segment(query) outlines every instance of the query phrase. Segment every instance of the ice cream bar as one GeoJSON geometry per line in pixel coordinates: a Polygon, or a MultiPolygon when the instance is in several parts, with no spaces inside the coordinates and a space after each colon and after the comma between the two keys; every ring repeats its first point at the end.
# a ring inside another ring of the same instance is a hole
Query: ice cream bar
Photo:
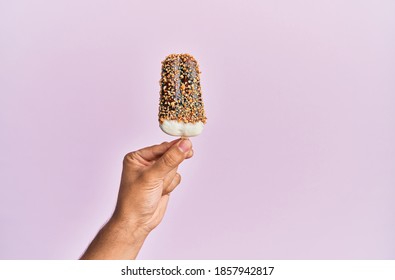
{"type": "Polygon", "coordinates": [[[188,54],[170,54],[162,63],[162,70],[160,84],[159,121],[160,127],[164,132],[170,135],[175,136],[187,137],[196,136],[201,133],[206,122],[206,118],[202,99],[198,64],[194,57],[188,54]]]}

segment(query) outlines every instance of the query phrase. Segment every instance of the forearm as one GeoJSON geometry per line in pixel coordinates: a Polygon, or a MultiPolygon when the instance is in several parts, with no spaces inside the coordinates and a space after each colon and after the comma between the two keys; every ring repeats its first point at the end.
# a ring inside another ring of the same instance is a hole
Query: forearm
{"type": "Polygon", "coordinates": [[[87,260],[122,259],[135,259],[144,242],[145,238],[147,237],[148,233],[141,229],[125,222],[116,220],[115,218],[111,218],[107,224],[101,229],[81,258],[83,260],[87,260]]]}

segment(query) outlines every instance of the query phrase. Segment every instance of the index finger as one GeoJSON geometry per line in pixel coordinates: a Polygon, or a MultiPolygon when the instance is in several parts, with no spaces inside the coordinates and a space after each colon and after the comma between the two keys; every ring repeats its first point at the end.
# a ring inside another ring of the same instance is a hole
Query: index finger
{"type": "Polygon", "coordinates": [[[137,151],[135,152],[144,159],[148,161],[151,161],[156,160],[162,156],[170,147],[176,143],[180,139],[177,139],[170,142],[164,142],[160,144],[144,148],[137,151]]]}

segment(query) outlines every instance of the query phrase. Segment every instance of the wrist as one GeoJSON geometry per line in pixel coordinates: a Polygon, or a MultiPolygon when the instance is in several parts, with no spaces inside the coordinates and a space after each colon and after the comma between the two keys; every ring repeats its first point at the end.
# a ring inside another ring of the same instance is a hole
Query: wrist
{"type": "Polygon", "coordinates": [[[135,259],[145,240],[148,234],[144,230],[114,216],[113,216],[99,232],[86,251],[81,258],[82,259],[135,259]]]}
{"type": "Polygon", "coordinates": [[[116,230],[120,233],[128,240],[132,243],[141,242],[142,244],[150,232],[148,229],[138,223],[128,219],[123,218],[115,213],[114,213],[112,217],[110,219],[108,223],[110,226],[116,228],[116,230]]]}

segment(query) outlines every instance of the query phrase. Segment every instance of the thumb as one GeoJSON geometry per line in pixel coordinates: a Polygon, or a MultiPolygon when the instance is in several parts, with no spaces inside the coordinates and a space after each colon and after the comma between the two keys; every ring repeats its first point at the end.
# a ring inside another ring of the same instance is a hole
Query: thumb
{"type": "Polygon", "coordinates": [[[169,148],[167,152],[162,155],[151,167],[150,170],[151,176],[162,179],[172,170],[178,166],[187,156],[192,148],[192,142],[188,139],[181,139],[181,140],[169,148]]]}

